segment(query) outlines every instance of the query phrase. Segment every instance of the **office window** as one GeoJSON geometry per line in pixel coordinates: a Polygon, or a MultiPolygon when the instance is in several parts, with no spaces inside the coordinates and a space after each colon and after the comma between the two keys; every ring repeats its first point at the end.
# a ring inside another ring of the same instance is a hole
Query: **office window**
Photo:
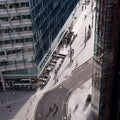
{"type": "Polygon", "coordinates": [[[26,48],[25,47],[24,52],[28,53],[29,52],[33,52],[33,48],[26,48]]]}
{"type": "Polygon", "coordinates": [[[24,42],[24,39],[19,39],[19,42],[22,43],[24,42]]]}
{"type": "Polygon", "coordinates": [[[30,15],[26,15],[26,19],[30,19],[32,17],[30,15]]]}
{"type": "Polygon", "coordinates": [[[0,51],[0,56],[4,55],[4,54],[3,50],[1,53],[0,51]]]}
{"type": "Polygon", "coordinates": [[[30,27],[24,27],[24,29],[23,27],[24,31],[29,31],[33,29],[30,27]]]}
{"type": "Polygon", "coordinates": [[[20,20],[25,19],[30,19],[30,15],[22,15],[21,17],[23,18],[20,20]]]}
{"type": "Polygon", "coordinates": [[[19,16],[15,16],[15,20],[22,20],[22,16],[18,15],[19,16]]]}
{"type": "Polygon", "coordinates": [[[15,8],[15,4],[10,4],[8,5],[10,9],[15,8]]]}
{"type": "Polygon", "coordinates": [[[15,8],[19,8],[20,7],[20,3],[15,3],[15,8]]]}
{"type": "Polygon", "coordinates": [[[27,3],[21,3],[21,7],[28,7],[29,5],[28,1],[27,3]]]}
{"type": "Polygon", "coordinates": [[[4,22],[9,20],[8,17],[2,17],[1,16],[0,21],[4,22]]]}
{"type": "Polygon", "coordinates": [[[22,28],[17,28],[17,32],[21,32],[22,30],[22,28]]]}
{"type": "Polygon", "coordinates": [[[32,42],[34,40],[31,38],[25,38],[25,42],[32,42]]]}
{"type": "Polygon", "coordinates": [[[9,44],[9,41],[4,41],[4,44],[9,44]]]}
{"type": "Polygon", "coordinates": [[[1,3],[0,8],[1,9],[7,9],[6,5],[2,5],[1,3]]]}

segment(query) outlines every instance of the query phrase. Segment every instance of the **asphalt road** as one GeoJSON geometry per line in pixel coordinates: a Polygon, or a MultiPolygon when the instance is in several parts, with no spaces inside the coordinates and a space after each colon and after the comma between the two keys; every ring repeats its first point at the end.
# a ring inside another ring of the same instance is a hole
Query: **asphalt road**
{"type": "Polygon", "coordinates": [[[61,85],[50,91],[45,94],[38,104],[35,117],[35,120],[65,120],[66,114],[66,104],[69,96],[72,92],[71,91],[83,85],[83,83],[84,83],[91,78],[92,74],[92,60],[89,60],[89,61],[80,66],[79,68],[73,71],[71,76],[69,76],[69,78],[63,83],[61,85]]]}

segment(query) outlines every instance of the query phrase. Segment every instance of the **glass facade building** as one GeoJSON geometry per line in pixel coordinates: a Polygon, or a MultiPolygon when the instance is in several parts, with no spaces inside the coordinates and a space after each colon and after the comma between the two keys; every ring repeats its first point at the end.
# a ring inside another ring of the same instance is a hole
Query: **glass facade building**
{"type": "Polygon", "coordinates": [[[96,15],[95,34],[94,54],[93,74],[92,89],[92,120],[119,120],[120,118],[120,1],[118,0],[97,0],[96,3],[96,15]]]}
{"type": "Polygon", "coordinates": [[[32,15],[32,19],[34,35],[34,39],[35,57],[39,72],[40,71],[41,71],[44,65],[48,59],[51,54],[52,53],[59,42],[61,37],[65,32],[65,29],[69,26],[72,21],[73,16],[74,18],[74,9],[76,6],[79,0],[30,0],[31,10],[32,15]],[[73,12],[72,16],[71,14],[72,12],[73,12]],[[70,19],[70,21],[69,22],[69,17],[70,19]],[[71,19],[70,16],[70,14],[71,16],[71,19]],[[63,27],[64,25],[64,29],[63,27]]]}
{"type": "Polygon", "coordinates": [[[76,6],[79,0],[0,0],[0,72],[1,80],[0,84],[6,84],[6,80],[11,81],[12,79],[16,80],[22,78],[28,78],[39,76],[40,73],[44,68],[47,62],[57,46],[60,42],[65,33],[71,25],[74,19],[75,14],[76,10],[76,6]]]}
{"type": "Polygon", "coordinates": [[[35,58],[34,54],[33,45],[33,37],[32,26],[30,10],[29,4],[29,0],[0,0],[0,65],[1,81],[4,81],[1,79],[8,79],[10,80],[14,78],[15,80],[18,76],[20,78],[24,77],[22,78],[28,77],[28,71],[34,71],[33,68],[36,68],[35,58]]]}

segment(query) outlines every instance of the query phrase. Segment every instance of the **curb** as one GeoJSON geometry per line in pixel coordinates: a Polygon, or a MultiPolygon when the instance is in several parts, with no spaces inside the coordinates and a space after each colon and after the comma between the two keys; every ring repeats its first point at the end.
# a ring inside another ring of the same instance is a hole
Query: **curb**
{"type": "Polygon", "coordinates": [[[89,65],[89,61],[93,60],[93,56],[91,57],[87,60],[85,60],[87,61],[77,67],[72,71],[72,74],[82,66],[86,64],[87,62],[89,65]]]}

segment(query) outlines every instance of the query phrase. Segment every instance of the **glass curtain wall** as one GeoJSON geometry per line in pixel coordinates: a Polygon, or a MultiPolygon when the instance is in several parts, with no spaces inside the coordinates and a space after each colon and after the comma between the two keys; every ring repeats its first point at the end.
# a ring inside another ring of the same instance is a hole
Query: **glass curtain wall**
{"type": "MultiPolygon", "coordinates": [[[[44,56],[47,52],[48,51],[50,51],[50,47],[54,40],[57,35],[65,23],[67,19],[75,7],[76,5],[79,0],[38,0],[30,0],[32,12],[32,19],[34,30],[34,45],[36,57],[37,66],[38,65],[44,56]]],[[[55,48],[55,45],[54,46],[55,48]]]]}

